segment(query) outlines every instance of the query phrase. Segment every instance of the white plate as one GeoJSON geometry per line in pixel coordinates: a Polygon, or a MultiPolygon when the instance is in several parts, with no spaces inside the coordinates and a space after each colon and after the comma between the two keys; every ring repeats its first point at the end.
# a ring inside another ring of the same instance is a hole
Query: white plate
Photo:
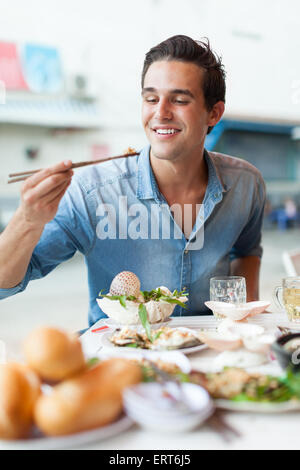
{"type": "MultiPolygon", "coordinates": [[[[104,348],[121,350],[128,351],[128,350],[133,351],[141,350],[144,351],[149,351],[148,349],[136,348],[127,347],[123,346],[116,346],[112,343],[111,342],[109,338],[114,334],[114,333],[110,331],[105,333],[104,333],[101,338],[101,343],[104,348]]],[[[161,352],[168,351],[179,351],[186,355],[191,354],[204,349],[207,349],[207,346],[204,344],[202,344],[197,346],[191,347],[174,349],[170,350],[150,350],[153,351],[157,351],[161,352]]]]}
{"type": "Polygon", "coordinates": [[[83,445],[101,441],[119,434],[128,429],[133,425],[133,421],[128,416],[122,415],[118,420],[111,424],[91,430],[63,436],[51,437],[47,437],[37,432],[35,437],[21,440],[0,440],[0,449],[15,450],[19,449],[28,450],[65,449],[79,447],[83,445]]]}
{"type": "Polygon", "coordinates": [[[237,411],[259,413],[282,413],[296,411],[300,411],[300,401],[298,402],[289,401],[284,403],[266,403],[244,402],[235,402],[230,400],[222,399],[218,399],[214,401],[216,407],[231,411],[237,411]]]}
{"type": "Polygon", "coordinates": [[[122,347],[103,351],[101,351],[97,354],[100,359],[107,359],[113,357],[117,357],[140,360],[142,359],[155,361],[160,360],[163,362],[177,365],[183,373],[187,374],[191,372],[191,365],[189,359],[181,352],[177,350],[167,351],[157,351],[141,349],[133,348],[126,348],[126,351],[122,347]]]}

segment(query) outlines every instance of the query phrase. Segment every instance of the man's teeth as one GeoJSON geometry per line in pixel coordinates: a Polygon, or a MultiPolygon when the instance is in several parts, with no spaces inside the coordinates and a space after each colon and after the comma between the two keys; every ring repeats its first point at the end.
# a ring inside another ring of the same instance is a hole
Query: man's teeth
{"type": "Polygon", "coordinates": [[[155,129],[156,133],[163,134],[173,134],[179,132],[177,129],[155,129]]]}

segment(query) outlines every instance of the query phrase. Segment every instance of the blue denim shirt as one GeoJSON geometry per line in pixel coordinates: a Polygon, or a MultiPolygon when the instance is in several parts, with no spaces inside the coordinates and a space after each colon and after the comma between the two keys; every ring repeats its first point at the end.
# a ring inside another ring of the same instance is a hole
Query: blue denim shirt
{"type": "Polygon", "coordinates": [[[166,286],[172,291],[186,289],[189,294],[186,311],[177,305],[173,315],[195,315],[210,313],[203,303],[209,299],[209,279],[214,276],[229,274],[230,262],[233,258],[251,255],[262,256],[261,233],[265,196],[265,187],[260,172],[246,161],[213,152],[204,152],[208,168],[208,186],[193,229],[188,240],[174,220],[168,204],[159,190],[149,160],[150,145],[141,151],[140,155],[107,162],[78,170],[68,190],[60,203],[56,217],[45,226],[42,236],[33,253],[26,275],[20,284],[10,289],[0,289],[0,298],[4,298],[24,290],[30,280],[44,277],[60,263],[72,257],[78,249],[84,256],[87,268],[89,291],[89,325],[105,315],[95,302],[101,289],[107,294],[114,276],[124,270],[132,271],[140,278],[142,290],[150,290],[159,286],[166,286]]]}

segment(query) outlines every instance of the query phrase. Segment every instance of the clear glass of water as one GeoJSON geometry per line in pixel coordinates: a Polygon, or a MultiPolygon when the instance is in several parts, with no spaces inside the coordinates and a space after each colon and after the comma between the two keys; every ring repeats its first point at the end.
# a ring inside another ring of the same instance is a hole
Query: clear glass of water
{"type": "MultiPolygon", "coordinates": [[[[247,296],[246,289],[246,281],[244,277],[234,276],[221,276],[219,277],[214,277],[210,279],[210,301],[232,303],[236,305],[240,305],[246,303],[247,296]]],[[[224,318],[223,315],[218,314],[218,312],[213,312],[217,319],[224,318]]]]}

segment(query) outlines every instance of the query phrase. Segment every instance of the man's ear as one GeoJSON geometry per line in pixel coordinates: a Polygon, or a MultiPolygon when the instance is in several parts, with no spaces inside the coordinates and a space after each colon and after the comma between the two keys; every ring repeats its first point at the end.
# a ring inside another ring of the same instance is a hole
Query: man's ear
{"type": "Polygon", "coordinates": [[[225,103],[222,101],[218,101],[213,107],[209,114],[208,125],[209,127],[214,126],[219,122],[224,112],[225,108],[225,103]]]}

